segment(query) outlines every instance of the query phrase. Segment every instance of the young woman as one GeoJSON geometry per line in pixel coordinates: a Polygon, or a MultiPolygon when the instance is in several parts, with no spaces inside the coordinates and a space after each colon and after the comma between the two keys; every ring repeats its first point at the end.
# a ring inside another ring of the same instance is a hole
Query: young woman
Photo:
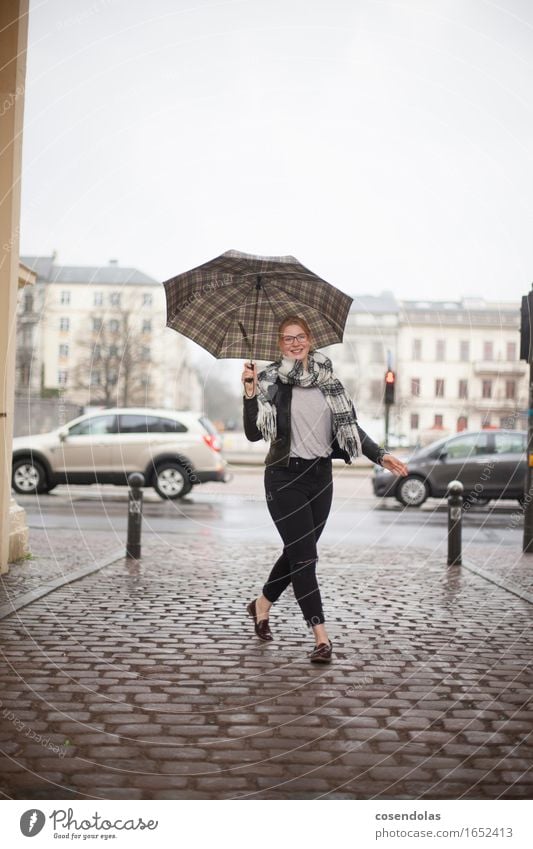
{"type": "Polygon", "coordinates": [[[263,641],[273,640],[268,618],[270,609],[291,582],[307,626],[313,630],[316,645],[310,656],[311,662],[331,662],[332,644],[327,634],[320,592],[316,578],[317,544],[329,514],[332,500],[332,458],[343,458],[347,464],[361,453],[397,474],[407,475],[406,465],[375,443],[358,425],[354,407],[342,384],[334,375],[330,358],[313,348],[312,332],[306,321],[298,316],[289,316],[279,325],[279,343],[281,357],[258,374],[250,363],[246,363],[242,372],[245,433],[249,441],[270,440],[270,449],[265,460],[265,489],[268,508],[284,544],[283,552],[274,565],[260,595],[247,605],[247,611],[254,620],[255,633],[263,641]]]}

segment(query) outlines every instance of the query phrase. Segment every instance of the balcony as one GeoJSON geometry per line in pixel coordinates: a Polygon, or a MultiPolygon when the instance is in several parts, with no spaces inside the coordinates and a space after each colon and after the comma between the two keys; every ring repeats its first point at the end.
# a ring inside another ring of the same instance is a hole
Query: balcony
{"type": "Polygon", "coordinates": [[[527,407],[526,401],[520,397],[513,399],[508,399],[499,395],[493,398],[482,398],[472,399],[470,402],[470,406],[476,410],[482,412],[495,411],[510,411],[527,407]]]}
{"type": "Polygon", "coordinates": [[[527,367],[527,363],[520,361],[516,361],[494,360],[490,361],[482,360],[473,361],[473,369],[475,375],[503,376],[522,377],[526,375],[527,367]]]}

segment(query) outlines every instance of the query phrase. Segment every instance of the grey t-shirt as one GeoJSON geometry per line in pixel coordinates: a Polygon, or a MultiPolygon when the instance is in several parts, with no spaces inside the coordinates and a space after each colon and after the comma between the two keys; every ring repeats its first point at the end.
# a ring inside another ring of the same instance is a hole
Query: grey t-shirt
{"type": "Polygon", "coordinates": [[[321,390],[317,387],[301,387],[293,386],[292,390],[291,413],[291,440],[290,457],[296,456],[307,459],[329,456],[332,452],[333,433],[332,428],[333,417],[328,404],[321,390]]]}

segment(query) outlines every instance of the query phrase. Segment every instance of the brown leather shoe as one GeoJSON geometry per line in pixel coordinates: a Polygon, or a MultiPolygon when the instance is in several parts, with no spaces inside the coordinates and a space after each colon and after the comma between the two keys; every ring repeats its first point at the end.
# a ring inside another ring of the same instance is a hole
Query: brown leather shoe
{"type": "Polygon", "coordinates": [[[271,641],[274,639],[270,630],[268,618],[257,621],[256,610],[256,601],[255,599],[249,603],[246,608],[248,613],[254,620],[255,633],[262,641],[271,641]]]}
{"type": "Polygon", "coordinates": [[[325,643],[321,643],[315,647],[313,651],[310,656],[310,661],[313,663],[330,663],[332,655],[332,644],[329,640],[329,644],[325,643]]]}

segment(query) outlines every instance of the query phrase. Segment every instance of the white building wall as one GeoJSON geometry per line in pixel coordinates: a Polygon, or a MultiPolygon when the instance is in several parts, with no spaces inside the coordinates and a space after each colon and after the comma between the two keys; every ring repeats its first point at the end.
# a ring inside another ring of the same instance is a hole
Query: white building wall
{"type": "Polygon", "coordinates": [[[91,404],[90,390],[73,388],[73,377],[77,365],[87,358],[87,348],[83,345],[98,338],[92,329],[92,316],[102,316],[105,322],[131,308],[131,326],[134,334],[141,334],[143,320],[151,320],[151,331],[143,334],[142,343],[150,348],[150,359],[145,366],[153,387],[152,402],[154,406],[178,409],[188,409],[198,402],[198,392],[195,382],[195,375],[190,373],[188,346],[186,338],[166,327],[166,301],[163,287],[157,285],[123,284],[119,286],[76,283],[70,285],[64,281],[47,283],[42,320],[42,357],[44,365],[44,383],[46,387],[64,390],[64,397],[82,405],[91,404]],[[110,295],[115,292],[120,293],[122,305],[117,309],[110,304],[110,295]],[[102,293],[103,305],[95,304],[95,293],[102,293]],[[70,293],[70,303],[62,303],[63,292],[70,293]],[[61,344],[68,345],[68,354],[62,357],[61,344]],[[145,294],[153,300],[150,305],[143,304],[145,294]],[[68,321],[68,329],[62,329],[62,319],[68,321]],[[66,371],[66,383],[61,383],[61,377],[66,371]]]}

